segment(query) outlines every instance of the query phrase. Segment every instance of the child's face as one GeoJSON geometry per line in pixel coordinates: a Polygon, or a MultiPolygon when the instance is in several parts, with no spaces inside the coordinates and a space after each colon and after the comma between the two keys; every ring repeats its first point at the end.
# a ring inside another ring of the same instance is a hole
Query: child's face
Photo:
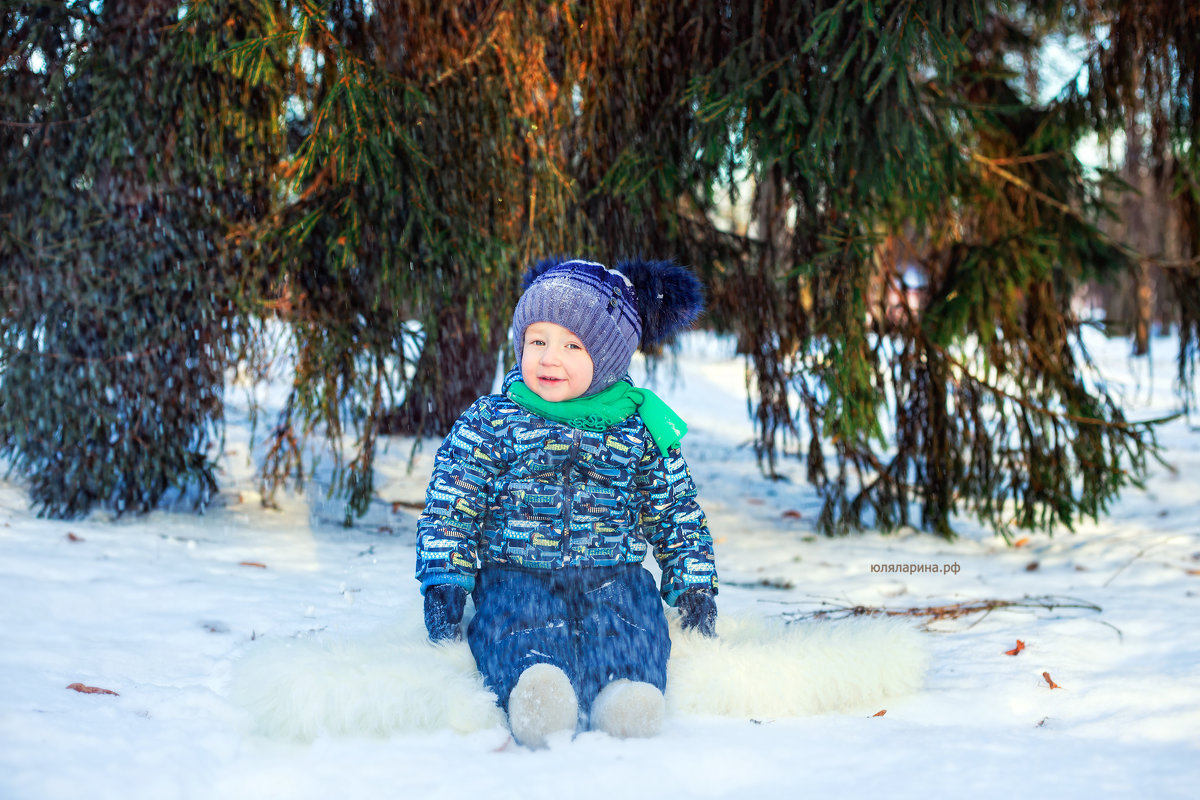
{"type": "Polygon", "coordinates": [[[528,326],[524,334],[521,370],[524,383],[545,401],[559,402],[576,398],[582,395],[591,384],[594,368],[592,360],[580,339],[563,326],[549,322],[537,322],[528,326]]]}

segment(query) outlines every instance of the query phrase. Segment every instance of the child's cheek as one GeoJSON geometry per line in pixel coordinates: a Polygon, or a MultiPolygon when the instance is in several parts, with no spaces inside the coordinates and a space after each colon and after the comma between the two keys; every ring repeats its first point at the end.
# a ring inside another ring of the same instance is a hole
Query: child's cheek
{"type": "Polygon", "coordinates": [[[536,378],[536,359],[530,357],[527,349],[521,361],[521,372],[522,378],[526,385],[532,388],[536,378]]]}

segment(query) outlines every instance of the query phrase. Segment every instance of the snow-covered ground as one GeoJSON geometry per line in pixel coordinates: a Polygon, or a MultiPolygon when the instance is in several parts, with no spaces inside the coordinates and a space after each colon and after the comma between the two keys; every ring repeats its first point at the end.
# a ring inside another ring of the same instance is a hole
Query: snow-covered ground
{"type": "MultiPolygon", "coordinates": [[[[741,363],[698,336],[684,346],[677,377],[662,369],[656,387],[692,426],[684,445],[717,543],[721,613],[794,618],[863,605],[901,609],[1001,601],[1020,603],[927,624],[931,664],[923,691],[887,705],[885,715],[839,714],[787,719],[671,716],[661,737],[624,742],[591,732],[536,753],[512,746],[502,727],[465,735],[448,731],[375,737],[324,736],[311,743],[277,741],[253,734],[247,713],[229,698],[234,664],[263,637],[363,636],[421,612],[413,568],[415,515],[436,443],[426,443],[409,472],[410,441],[393,441],[380,459],[379,506],[355,529],[340,528],[324,498],[283,497],[280,510],[262,509],[255,492],[245,408],[231,408],[221,504],[202,516],[165,512],[113,521],[100,514],[72,522],[38,520],[19,485],[0,482],[0,799],[9,800],[72,798],[508,798],[908,796],[957,797],[1198,797],[1200,787],[1200,433],[1183,418],[1163,428],[1167,467],[1156,466],[1145,491],[1129,490],[1105,519],[1012,546],[965,520],[954,543],[916,531],[826,539],[812,530],[818,503],[796,460],[782,463],[792,482],[765,481],[754,462],[741,363]],[[86,694],[66,688],[77,683],[118,693],[86,694]]],[[[1128,387],[1131,418],[1153,417],[1173,409],[1171,343],[1159,340],[1153,369],[1124,357],[1124,343],[1096,343],[1109,379],[1128,387]]]]}

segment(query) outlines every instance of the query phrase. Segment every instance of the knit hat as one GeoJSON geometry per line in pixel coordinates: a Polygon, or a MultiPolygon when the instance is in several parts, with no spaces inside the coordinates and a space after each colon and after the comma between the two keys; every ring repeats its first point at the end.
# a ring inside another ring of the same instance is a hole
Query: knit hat
{"type": "Polygon", "coordinates": [[[702,308],[701,288],[698,280],[686,269],[671,262],[628,261],[610,269],[591,261],[550,259],[535,264],[526,274],[523,284],[524,292],[514,311],[512,332],[517,362],[521,362],[526,327],[536,322],[551,322],[562,326],[579,337],[593,363],[593,380],[584,395],[596,394],[614,384],[626,375],[634,350],[657,347],[696,319],[702,308]]]}

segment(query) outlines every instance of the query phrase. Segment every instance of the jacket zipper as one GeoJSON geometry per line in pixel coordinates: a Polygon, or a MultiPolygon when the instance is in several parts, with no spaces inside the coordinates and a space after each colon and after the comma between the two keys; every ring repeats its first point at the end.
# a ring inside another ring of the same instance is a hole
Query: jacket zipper
{"type": "Polygon", "coordinates": [[[562,565],[567,566],[570,560],[571,528],[573,501],[573,492],[572,471],[581,443],[582,432],[578,429],[572,429],[572,440],[563,469],[563,494],[564,500],[563,523],[563,532],[561,548],[562,552],[562,565]]]}

